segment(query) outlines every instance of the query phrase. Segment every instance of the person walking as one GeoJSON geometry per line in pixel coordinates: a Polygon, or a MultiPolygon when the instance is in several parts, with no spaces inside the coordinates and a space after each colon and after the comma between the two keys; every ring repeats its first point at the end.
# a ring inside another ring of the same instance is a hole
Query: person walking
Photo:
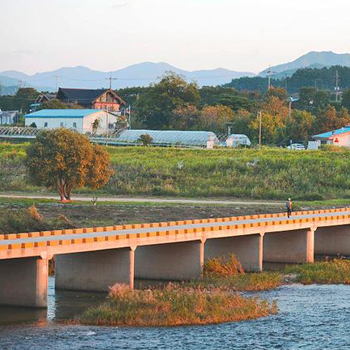
{"type": "Polygon", "coordinates": [[[286,205],[287,215],[289,219],[292,213],[292,203],[291,198],[288,198],[288,202],[287,200],[286,205]]]}

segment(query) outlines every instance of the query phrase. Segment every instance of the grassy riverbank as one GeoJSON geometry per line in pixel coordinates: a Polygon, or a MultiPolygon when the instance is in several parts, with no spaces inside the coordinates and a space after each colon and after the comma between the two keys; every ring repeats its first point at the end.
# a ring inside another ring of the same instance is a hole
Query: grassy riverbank
{"type": "MultiPolygon", "coordinates": [[[[350,164],[349,160],[350,151],[345,150],[333,151],[311,151],[299,152],[268,148],[260,150],[251,149],[221,150],[193,150],[170,148],[114,147],[107,147],[115,173],[106,187],[99,193],[134,195],[180,196],[187,197],[226,197],[266,199],[284,199],[290,196],[298,200],[319,200],[333,198],[350,198],[350,164]]],[[[0,178],[2,191],[39,191],[40,189],[28,183],[24,166],[25,144],[15,145],[0,143],[0,178]]]]}
{"type": "Polygon", "coordinates": [[[193,288],[169,283],[165,288],[159,289],[138,290],[132,291],[126,286],[116,285],[112,288],[107,302],[95,308],[90,309],[75,320],[81,324],[118,326],[170,326],[211,324],[247,320],[266,316],[277,313],[277,305],[257,298],[246,298],[234,293],[220,289],[207,290],[201,287],[193,288]]]}
{"type": "Polygon", "coordinates": [[[335,260],[327,261],[317,262],[313,264],[307,264],[291,266],[286,268],[285,273],[291,274],[295,274],[295,281],[304,284],[350,284],[350,260],[340,259],[333,259],[335,260]]]}

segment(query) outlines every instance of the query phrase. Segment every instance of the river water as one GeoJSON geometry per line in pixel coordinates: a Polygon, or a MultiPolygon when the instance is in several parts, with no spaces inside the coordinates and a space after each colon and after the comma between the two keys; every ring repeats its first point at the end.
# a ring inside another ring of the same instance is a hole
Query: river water
{"type": "Polygon", "coordinates": [[[54,281],[50,277],[49,300],[48,310],[39,310],[0,307],[0,350],[53,349],[58,350],[89,349],[170,349],[174,350],[187,349],[245,349],[350,349],[350,286],[334,285],[325,286],[313,285],[309,286],[291,285],[281,287],[273,291],[258,293],[261,297],[271,300],[277,299],[279,308],[278,315],[251,321],[215,325],[167,328],[137,328],[74,326],[65,324],[59,321],[72,317],[86,308],[103,300],[105,296],[101,294],[54,292],[54,281]]]}

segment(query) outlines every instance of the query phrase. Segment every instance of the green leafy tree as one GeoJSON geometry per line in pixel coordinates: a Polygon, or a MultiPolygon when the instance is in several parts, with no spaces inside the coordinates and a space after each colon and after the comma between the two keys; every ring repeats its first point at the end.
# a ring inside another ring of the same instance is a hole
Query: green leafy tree
{"type": "Polygon", "coordinates": [[[140,96],[136,103],[136,117],[144,126],[151,129],[164,128],[170,128],[172,122],[173,112],[176,108],[189,104],[198,105],[200,98],[197,85],[196,83],[188,83],[180,76],[172,72],[169,72],[163,76],[159,83],[153,85],[144,93],[140,96]]]}
{"type": "Polygon", "coordinates": [[[306,111],[293,110],[291,115],[291,119],[287,125],[287,136],[289,140],[300,141],[306,142],[313,133],[313,129],[316,117],[310,113],[306,111]]]}
{"type": "Polygon", "coordinates": [[[350,110],[350,89],[345,89],[347,90],[344,90],[342,97],[342,107],[347,108],[349,112],[350,110]]]}
{"type": "Polygon", "coordinates": [[[140,136],[138,141],[142,143],[143,146],[148,146],[152,143],[153,139],[149,134],[144,134],[140,135],[140,136]]]}
{"type": "Polygon", "coordinates": [[[110,166],[109,154],[101,147],[97,145],[92,145],[87,137],[76,132],[63,128],[51,130],[46,130],[39,133],[36,139],[27,149],[27,156],[26,163],[28,170],[30,179],[34,184],[51,188],[55,188],[58,192],[62,202],[71,201],[71,193],[74,188],[81,188],[87,186],[96,189],[106,184],[113,172],[110,166]]]}

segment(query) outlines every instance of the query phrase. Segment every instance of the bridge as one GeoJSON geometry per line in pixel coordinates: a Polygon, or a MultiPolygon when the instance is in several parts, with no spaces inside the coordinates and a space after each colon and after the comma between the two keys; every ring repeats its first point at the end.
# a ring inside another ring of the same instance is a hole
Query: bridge
{"type": "Polygon", "coordinates": [[[258,272],[263,270],[263,262],[294,263],[313,263],[315,255],[350,255],[350,208],[296,212],[289,220],[284,213],[223,218],[102,227],[48,231],[0,235],[0,304],[36,307],[47,307],[48,263],[55,256],[55,288],[80,291],[107,291],[108,287],[116,283],[127,283],[133,288],[135,279],[178,280],[187,280],[199,278],[206,260],[227,255],[231,253],[236,255],[246,271],[258,272]]]}

